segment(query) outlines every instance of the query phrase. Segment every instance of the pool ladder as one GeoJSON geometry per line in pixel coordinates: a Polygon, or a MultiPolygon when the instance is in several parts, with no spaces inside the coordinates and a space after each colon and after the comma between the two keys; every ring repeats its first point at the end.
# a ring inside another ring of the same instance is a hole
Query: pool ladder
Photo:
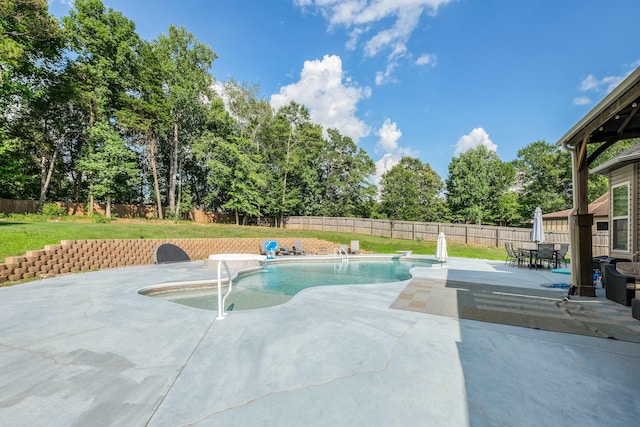
{"type": "Polygon", "coordinates": [[[216,318],[220,320],[224,319],[226,314],[225,311],[224,306],[227,296],[231,293],[233,280],[232,279],[231,274],[226,261],[224,260],[219,260],[217,268],[217,276],[218,308],[218,314],[216,318]],[[221,274],[223,265],[226,271],[228,280],[228,290],[224,296],[222,296],[222,279],[221,274]]]}
{"type": "Polygon", "coordinates": [[[349,256],[348,258],[348,253],[346,245],[339,245],[338,247],[334,249],[334,256],[340,256],[341,262],[348,262],[349,256]]]}

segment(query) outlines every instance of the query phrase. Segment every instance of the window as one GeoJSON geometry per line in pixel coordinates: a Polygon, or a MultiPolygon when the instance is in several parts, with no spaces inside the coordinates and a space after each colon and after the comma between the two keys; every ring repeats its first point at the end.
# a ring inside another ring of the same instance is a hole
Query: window
{"type": "Polygon", "coordinates": [[[628,251],[629,235],[629,182],[612,187],[612,249],[624,251],[628,251]]]}
{"type": "Polygon", "coordinates": [[[600,221],[596,223],[596,227],[598,231],[607,231],[609,228],[609,223],[607,222],[600,221]]]}

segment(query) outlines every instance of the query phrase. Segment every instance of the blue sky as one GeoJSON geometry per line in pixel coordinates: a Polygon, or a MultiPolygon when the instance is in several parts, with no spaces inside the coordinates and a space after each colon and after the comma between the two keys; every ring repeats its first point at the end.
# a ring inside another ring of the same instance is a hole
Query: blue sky
{"type": "MultiPolygon", "coordinates": [[[[539,139],[554,143],[640,63],[637,27],[640,5],[637,0],[280,0],[103,0],[105,6],[117,10],[136,23],[137,32],[148,41],[167,31],[168,25],[183,26],[219,55],[211,71],[220,83],[230,79],[260,85],[262,96],[276,108],[293,100],[309,107],[313,121],[352,137],[377,162],[379,175],[392,166],[405,154],[422,159],[445,180],[451,158],[481,143],[494,150],[504,162],[516,159],[518,150],[539,139]]],[[[50,12],[59,18],[69,13],[69,0],[50,0],[50,12]]]]}

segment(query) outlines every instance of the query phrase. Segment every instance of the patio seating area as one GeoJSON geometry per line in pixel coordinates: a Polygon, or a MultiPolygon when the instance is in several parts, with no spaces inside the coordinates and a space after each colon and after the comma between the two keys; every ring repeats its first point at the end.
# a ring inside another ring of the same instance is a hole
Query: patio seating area
{"type": "Polygon", "coordinates": [[[567,267],[568,263],[566,257],[569,247],[569,243],[539,243],[534,246],[529,246],[515,247],[514,242],[504,242],[506,254],[505,263],[511,266],[525,267],[537,269],[545,267],[549,269],[556,269],[562,266],[567,267]]]}

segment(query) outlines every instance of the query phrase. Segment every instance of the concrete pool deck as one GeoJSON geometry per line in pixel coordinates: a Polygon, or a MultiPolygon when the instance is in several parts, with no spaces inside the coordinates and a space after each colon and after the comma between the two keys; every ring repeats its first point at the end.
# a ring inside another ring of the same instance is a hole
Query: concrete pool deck
{"type": "MultiPolygon", "coordinates": [[[[400,310],[389,308],[409,281],[375,285],[320,287],[303,291],[286,304],[261,310],[230,312],[224,320],[215,320],[216,313],[139,295],[137,289],[158,283],[211,279],[216,273],[199,262],[132,267],[57,277],[0,289],[0,423],[15,426],[85,426],[98,425],[157,426],[206,425],[341,426],[448,426],[539,425],[622,426],[636,425],[640,417],[640,344],[606,339],[529,329],[400,310]]],[[[507,266],[500,262],[453,258],[445,268],[416,269],[417,276],[536,288],[541,284],[566,281],[568,276],[507,266]]],[[[567,290],[558,290],[559,299],[567,290]]]]}

